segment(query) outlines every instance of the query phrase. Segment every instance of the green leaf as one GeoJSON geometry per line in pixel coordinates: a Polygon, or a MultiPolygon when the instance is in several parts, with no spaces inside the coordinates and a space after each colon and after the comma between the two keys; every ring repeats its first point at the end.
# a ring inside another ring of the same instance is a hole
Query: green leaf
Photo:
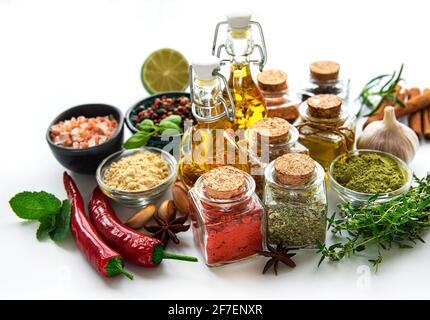
{"type": "Polygon", "coordinates": [[[327,249],[331,251],[337,248],[343,247],[342,246],[342,244],[341,243],[337,243],[332,245],[327,249]]]}
{"type": "Polygon", "coordinates": [[[148,126],[144,124],[140,125],[138,127],[140,131],[143,131],[150,132],[154,131],[154,127],[152,126],[148,126]]]}
{"type": "Polygon", "coordinates": [[[128,149],[132,149],[141,147],[147,144],[147,143],[152,135],[152,133],[147,132],[143,131],[139,131],[131,136],[128,140],[124,143],[123,148],[128,149]]]}
{"type": "Polygon", "coordinates": [[[358,98],[361,103],[361,105],[356,115],[361,115],[363,105],[372,110],[367,114],[363,117],[368,117],[374,114],[381,106],[385,99],[391,99],[394,104],[404,105],[402,101],[395,97],[396,90],[396,86],[403,80],[401,76],[403,71],[404,65],[402,64],[398,72],[394,71],[391,75],[384,74],[376,77],[372,79],[365,85],[360,93],[358,98]],[[368,97],[373,97],[377,96],[381,99],[375,107],[368,97]],[[382,80],[388,78],[388,80],[381,84],[382,80]]]}
{"type": "Polygon", "coordinates": [[[322,255],[319,261],[317,266],[320,267],[320,266],[325,259],[327,257],[324,255],[322,255]]]}
{"type": "Polygon", "coordinates": [[[392,87],[394,78],[395,78],[396,74],[396,72],[394,71],[391,76],[389,80],[382,86],[379,92],[383,92],[387,87],[392,87]]]}
{"type": "Polygon", "coordinates": [[[403,71],[404,67],[404,63],[402,63],[396,79],[394,82],[393,88],[394,86],[395,88],[395,84],[396,85],[403,79],[401,78],[403,71]]]}
{"type": "Polygon", "coordinates": [[[155,130],[155,126],[153,121],[149,119],[145,119],[136,126],[142,131],[150,132],[155,130]]]}
{"type": "Polygon", "coordinates": [[[181,130],[179,126],[172,122],[168,121],[166,121],[162,120],[158,125],[162,134],[166,129],[174,129],[178,131],[176,132],[180,132],[181,130]]]}
{"type": "Polygon", "coordinates": [[[384,78],[391,76],[391,74],[385,74],[377,76],[369,81],[365,86],[366,87],[370,87],[368,86],[374,85],[375,82],[378,83],[384,78]]]}
{"type": "Polygon", "coordinates": [[[333,213],[331,217],[327,219],[328,223],[327,228],[327,230],[329,230],[335,220],[336,216],[336,213],[333,213]]]}
{"type": "Polygon", "coordinates": [[[163,122],[168,121],[173,123],[177,125],[178,126],[180,126],[182,122],[182,117],[178,115],[171,115],[167,117],[160,122],[163,122]]]}
{"type": "Polygon", "coordinates": [[[354,249],[358,252],[360,252],[366,249],[366,247],[364,245],[360,245],[358,246],[354,249]]]}
{"type": "Polygon", "coordinates": [[[25,192],[19,193],[12,198],[9,202],[10,206],[17,216],[23,219],[32,220],[39,220],[46,216],[59,214],[58,213],[61,207],[61,201],[51,194],[46,192],[25,192]]]}
{"type": "Polygon", "coordinates": [[[55,224],[56,216],[47,216],[42,218],[41,218],[39,227],[38,228],[36,234],[37,239],[40,241],[45,239],[48,238],[49,234],[55,229],[55,224]]]}
{"type": "Polygon", "coordinates": [[[49,234],[52,240],[56,242],[58,242],[62,241],[66,238],[69,233],[70,229],[71,209],[70,203],[68,200],[64,200],[62,204],[62,207],[60,212],[58,216],[56,217],[55,222],[55,229],[51,230],[49,234]]]}
{"type": "Polygon", "coordinates": [[[396,103],[394,104],[397,104],[401,106],[402,108],[406,108],[406,106],[403,100],[399,99],[400,98],[395,97],[395,101],[396,103]]]}
{"type": "Polygon", "coordinates": [[[141,125],[142,125],[154,127],[154,122],[150,119],[145,119],[138,124],[141,125]]]}
{"type": "Polygon", "coordinates": [[[365,115],[363,116],[365,117],[369,117],[376,113],[382,105],[385,99],[385,96],[383,96],[378,103],[374,108],[372,111],[365,115]]]}
{"type": "Polygon", "coordinates": [[[413,247],[413,246],[401,243],[399,243],[399,248],[402,249],[412,249],[413,247]]]}
{"type": "Polygon", "coordinates": [[[168,128],[163,131],[162,132],[162,136],[171,136],[178,135],[180,132],[175,129],[168,128]]]}
{"type": "Polygon", "coordinates": [[[428,205],[430,200],[430,172],[425,179],[420,179],[415,176],[415,185],[411,187],[407,193],[384,202],[376,202],[377,194],[358,208],[348,204],[339,204],[339,219],[333,221],[331,228],[339,234],[343,232],[346,234],[339,244],[335,244],[327,248],[321,249],[317,252],[333,261],[338,261],[372,248],[378,249],[379,255],[376,259],[369,259],[376,271],[384,259],[383,252],[391,250],[394,244],[402,248],[412,248],[417,242],[422,240],[422,235],[425,231],[430,229],[430,223],[429,219],[430,209],[428,205]]]}

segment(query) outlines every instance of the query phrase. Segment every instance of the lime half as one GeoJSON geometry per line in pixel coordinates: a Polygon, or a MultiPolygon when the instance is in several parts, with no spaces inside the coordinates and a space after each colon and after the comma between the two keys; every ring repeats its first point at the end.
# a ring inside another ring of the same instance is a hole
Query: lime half
{"type": "Polygon", "coordinates": [[[181,53],[173,49],[164,48],[153,52],[148,57],[144,62],[141,69],[141,81],[146,90],[151,94],[167,91],[184,91],[188,85],[188,80],[189,66],[187,61],[181,53]]]}

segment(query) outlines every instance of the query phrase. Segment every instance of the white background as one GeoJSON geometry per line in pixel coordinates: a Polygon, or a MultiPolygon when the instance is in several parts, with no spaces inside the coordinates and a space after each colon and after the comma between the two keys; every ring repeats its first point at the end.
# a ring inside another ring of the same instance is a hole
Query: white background
{"type": "MultiPolygon", "coordinates": [[[[149,270],[127,265],[127,269],[136,275],[134,282],[119,277],[107,280],[100,278],[70,240],[60,246],[50,241],[38,242],[35,238],[36,225],[19,220],[8,207],[8,199],[17,192],[28,190],[45,190],[65,198],[61,177],[63,170],[50,153],[44,135],[50,121],[64,109],[81,103],[100,102],[118,106],[125,112],[130,105],[146,96],[139,78],[140,65],[149,53],[161,47],[173,47],[184,53],[189,60],[209,53],[215,24],[224,18],[224,13],[232,9],[245,7],[255,12],[254,19],[260,21],[265,33],[269,56],[267,67],[285,69],[293,86],[307,75],[307,66],[312,60],[331,59],[340,62],[343,71],[349,74],[353,81],[352,96],[371,77],[397,69],[404,61],[407,86],[430,86],[428,2],[415,0],[401,1],[309,1],[223,1],[169,1],[165,0],[125,1],[36,1],[0,0],[0,98],[2,150],[0,164],[0,298],[99,298],[140,299],[235,298],[239,299],[348,298],[430,298],[430,247],[421,244],[412,250],[391,252],[377,274],[369,270],[367,259],[363,257],[336,264],[325,263],[317,270],[318,256],[311,252],[298,254],[296,261],[299,266],[292,270],[282,266],[277,277],[271,274],[261,275],[265,260],[258,258],[242,263],[214,269],[207,268],[202,262],[193,264],[165,260],[159,268],[149,270]]],[[[429,167],[430,146],[423,144],[412,166],[418,175],[424,175],[429,167]]],[[[199,255],[189,232],[180,236],[183,243],[178,249],[171,245],[169,249],[192,255],[199,255]]],[[[86,198],[95,185],[93,177],[74,176],[86,198]]],[[[119,210],[119,215],[125,219],[131,211],[119,210]]]]}

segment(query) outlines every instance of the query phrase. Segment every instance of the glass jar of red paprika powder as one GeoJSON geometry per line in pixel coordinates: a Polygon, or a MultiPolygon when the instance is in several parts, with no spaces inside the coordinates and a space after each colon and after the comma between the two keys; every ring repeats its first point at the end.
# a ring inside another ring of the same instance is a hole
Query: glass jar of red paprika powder
{"type": "Polygon", "coordinates": [[[249,174],[230,166],[222,166],[214,169],[202,175],[196,182],[193,188],[189,191],[191,198],[191,203],[190,207],[194,238],[200,248],[208,266],[216,266],[230,263],[245,259],[255,255],[255,250],[262,250],[264,238],[262,234],[262,219],[264,212],[263,206],[255,192],[255,182],[249,174]]]}

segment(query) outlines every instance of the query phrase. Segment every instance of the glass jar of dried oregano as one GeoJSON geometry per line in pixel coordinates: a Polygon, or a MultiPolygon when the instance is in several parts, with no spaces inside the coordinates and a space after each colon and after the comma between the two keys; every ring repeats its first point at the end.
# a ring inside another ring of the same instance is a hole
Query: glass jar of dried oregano
{"type": "Polygon", "coordinates": [[[268,244],[275,245],[282,242],[284,246],[298,248],[315,248],[318,242],[324,243],[326,234],[327,199],[324,168],[306,154],[294,153],[289,153],[278,158],[267,166],[265,170],[265,178],[264,201],[266,208],[266,214],[264,223],[268,244]]]}

